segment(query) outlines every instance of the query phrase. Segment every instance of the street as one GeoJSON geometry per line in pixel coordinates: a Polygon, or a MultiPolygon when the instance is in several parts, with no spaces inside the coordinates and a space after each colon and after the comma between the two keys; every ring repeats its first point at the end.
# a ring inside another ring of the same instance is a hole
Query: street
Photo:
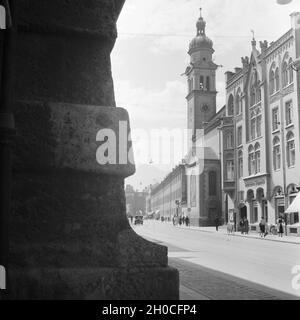
{"type": "Polygon", "coordinates": [[[169,250],[169,265],[178,269],[180,273],[180,286],[181,299],[207,300],[222,299],[228,300],[233,299],[267,300],[278,299],[300,299],[300,290],[293,289],[292,282],[293,277],[292,268],[300,263],[300,244],[295,244],[231,236],[223,233],[201,231],[197,229],[182,227],[175,227],[170,223],[163,223],[158,221],[146,220],[143,226],[133,226],[133,230],[146,239],[167,246],[169,250]]]}

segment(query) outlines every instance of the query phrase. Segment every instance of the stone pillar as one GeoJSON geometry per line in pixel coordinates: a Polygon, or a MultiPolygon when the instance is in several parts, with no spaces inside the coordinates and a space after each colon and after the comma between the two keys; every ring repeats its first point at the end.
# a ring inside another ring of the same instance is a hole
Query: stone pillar
{"type": "Polygon", "coordinates": [[[136,235],[129,225],[126,215],[124,187],[124,178],[134,173],[135,169],[133,164],[121,164],[99,165],[96,160],[96,152],[101,144],[95,140],[100,128],[108,128],[117,133],[117,146],[119,146],[119,120],[128,126],[120,135],[121,140],[129,131],[128,113],[123,109],[116,108],[111,74],[110,55],[116,39],[116,20],[125,0],[18,0],[16,9],[18,30],[16,40],[14,102],[13,109],[16,125],[16,136],[13,167],[13,206],[10,219],[10,247],[8,271],[8,296],[13,299],[179,299],[179,279],[177,270],[167,267],[167,248],[146,241],[136,235]]]}

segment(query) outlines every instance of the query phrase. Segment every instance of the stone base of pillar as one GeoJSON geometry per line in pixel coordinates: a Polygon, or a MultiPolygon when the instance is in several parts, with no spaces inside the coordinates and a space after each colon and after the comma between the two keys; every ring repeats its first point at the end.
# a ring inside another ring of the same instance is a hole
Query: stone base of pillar
{"type": "Polygon", "coordinates": [[[131,144],[126,142],[130,131],[128,115],[124,109],[116,108],[22,101],[16,104],[14,111],[17,127],[13,176],[13,201],[14,205],[10,218],[10,257],[7,269],[8,276],[7,289],[9,299],[95,299],[99,300],[178,299],[179,278],[177,270],[168,267],[167,248],[147,241],[136,234],[131,228],[127,219],[124,186],[124,178],[134,173],[134,164],[129,161],[131,144]],[[99,130],[109,130],[116,135],[114,147],[112,151],[116,150],[116,158],[126,160],[124,164],[98,164],[96,155],[101,142],[96,140],[99,130]]]}
{"type": "Polygon", "coordinates": [[[46,268],[42,269],[20,269],[10,270],[9,279],[10,279],[8,292],[10,299],[17,299],[21,300],[25,299],[40,300],[64,299],[69,300],[83,299],[88,300],[175,300],[179,300],[178,293],[179,279],[177,270],[169,267],[163,268],[76,268],[50,269],[46,268]]]}

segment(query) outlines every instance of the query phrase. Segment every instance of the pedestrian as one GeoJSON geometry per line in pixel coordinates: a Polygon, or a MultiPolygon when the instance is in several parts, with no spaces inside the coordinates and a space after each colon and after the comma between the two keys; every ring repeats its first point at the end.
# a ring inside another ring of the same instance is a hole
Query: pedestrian
{"type": "Polygon", "coordinates": [[[184,215],[182,218],[182,224],[185,225],[185,223],[186,217],[184,215]]]}
{"type": "Polygon", "coordinates": [[[278,233],[279,237],[282,237],[284,232],[283,227],[283,219],[280,217],[278,221],[278,233]]]}
{"type": "Polygon", "coordinates": [[[241,219],[239,225],[240,223],[240,227],[241,233],[243,235],[245,231],[244,226],[245,228],[244,219],[245,218],[241,219]]]}
{"type": "Polygon", "coordinates": [[[179,224],[181,227],[182,221],[182,217],[179,217],[179,224]]]}
{"type": "Polygon", "coordinates": [[[261,220],[259,224],[260,232],[260,237],[262,238],[264,236],[265,232],[265,221],[263,217],[261,217],[261,220]]]}
{"type": "Polygon", "coordinates": [[[218,233],[219,223],[219,218],[220,217],[216,216],[215,221],[216,230],[218,233]]]}
{"type": "Polygon", "coordinates": [[[246,216],[246,219],[244,221],[244,230],[247,235],[249,232],[249,222],[246,216]]]}
{"type": "Polygon", "coordinates": [[[187,215],[185,219],[186,225],[188,228],[190,224],[189,218],[187,215]]]}
{"type": "Polygon", "coordinates": [[[230,235],[234,234],[234,223],[231,219],[227,224],[227,233],[228,235],[232,234],[230,235]]]}

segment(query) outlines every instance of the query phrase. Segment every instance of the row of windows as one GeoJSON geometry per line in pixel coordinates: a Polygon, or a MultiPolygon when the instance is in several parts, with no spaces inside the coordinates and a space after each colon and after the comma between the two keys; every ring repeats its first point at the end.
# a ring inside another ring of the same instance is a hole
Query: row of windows
{"type": "MultiPolygon", "coordinates": [[[[254,147],[250,144],[248,151],[248,163],[249,175],[260,173],[261,169],[261,157],[260,146],[258,142],[254,147]]],[[[295,166],[295,143],[294,134],[291,132],[289,132],[286,137],[286,144],[287,166],[291,167],[295,166]]],[[[274,170],[279,170],[281,167],[281,149],[280,138],[276,135],[273,140],[273,166],[274,170]]],[[[234,164],[233,155],[228,155],[226,163],[226,180],[234,180],[234,164]]],[[[238,153],[238,178],[243,178],[243,152],[241,149],[238,153]]]]}
{"type": "MultiPolygon", "coordinates": [[[[262,120],[261,109],[259,108],[255,111],[251,111],[250,124],[250,139],[253,140],[262,136],[262,120]]],[[[285,105],[285,116],[286,126],[292,125],[293,121],[293,108],[292,101],[288,101],[285,105]]],[[[272,110],[272,130],[274,131],[278,130],[280,123],[279,108],[277,107],[272,110]]],[[[233,136],[229,133],[225,139],[225,147],[228,149],[233,148],[233,136]]],[[[237,128],[237,146],[242,145],[242,128],[241,126],[237,128]]]]}
{"type": "MultiPolygon", "coordinates": [[[[278,66],[276,69],[275,64],[273,64],[270,69],[269,80],[269,85],[270,95],[271,95],[280,90],[280,74],[278,66]]],[[[292,59],[290,58],[288,62],[287,60],[283,62],[281,76],[282,74],[282,87],[286,87],[287,86],[293,82],[293,74],[292,63],[292,59]]]]}
{"type": "MultiPolygon", "coordinates": [[[[258,77],[257,69],[254,69],[252,77],[251,85],[250,90],[250,106],[253,106],[261,101],[261,83],[258,77]]],[[[270,68],[269,79],[269,87],[270,95],[274,94],[280,90],[280,75],[279,68],[275,66],[275,62],[270,68]]],[[[282,86],[283,88],[294,82],[293,81],[293,77],[292,58],[288,60],[283,61],[281,74],[282,86]]],[[[235,104],[234,99],[232,93],[230,96],[228,102],[228,116],[234,115],[234,103],[236,107],[235,112],[236,115],[240,114],[242,111],[241,97],[240,99],[241,94],[239,91],[235,99],[235,104]]]]}
{"type": "MultiPolygon", "coordinates": [[[[286,159],[288,168],[289,167],[293,167],[295,164],[295,145],[294,134],[291,132],[289,132],[286,137],[286,153],[287,159],[286,159]]],[[[273,166],[274,170],[279,170],[281,167],[281,149],[280,138],[276,135],[273,140],[273,166]]]]}
{"type": "Polygon", "coordinates": [[[228,116],[233,116],[235,111],[236,116],[242,113],[242,108],[241,93],[240,88],[237,94],[234,99],[233,95],[231,94],[228,101],[228,116]]]}
{"type": "MultiPolygon", "coordinates": [[[[228,132],[225,136],[224,143],[224,149],[226,150],[235,148],[234,147],[234,139],[233,134],[232,132],[228,132]]],[[[237,146],[241,146],[242,144],[242,126],[241,126],[237,128],[237,146]]]]}
{"type": "MultiPolygon", "coordinates": [[[[253,175],[261,172],[261,156],[260,145],[258,142],[254,147],[250,144],[248,151],[248,163],[249,175],[253,175]]],[[[228,181],[232,181],[235,179],[234,176],[234,171],[235,167],[234,164],[233,155],[229,155],[227,158],[226,163],[226,174],[225,179],[228,181]]],[[[241,149],[238,154],[238,164],[237,169],[238,169],[237,173],[239,179],[243,177],[243,152],[241,149]]]]}
{"type": "MultiPolygon", "coordinates": [[[[293,122],[293,106],[292,101],[289,101],[285,103],[285,116],[286,126],[288,126],[292,124],[293,122]]],[[[274,131],[278,130],[280,123],[280,121],[279,108],[277,107],[272,110],[272,130],[274,131]]]]}
{"type": "Polygon", "coordinates": [[[161,196],[157,197],[154,196],[152,201],[154,207],[155,206],[162,205],[163,203],[172,202],[176,202],[174,201],[181,198],[181,188],[179,189],[174,191],[170,194],[164,195],[165,196],[159,195],[161,196]]]}

